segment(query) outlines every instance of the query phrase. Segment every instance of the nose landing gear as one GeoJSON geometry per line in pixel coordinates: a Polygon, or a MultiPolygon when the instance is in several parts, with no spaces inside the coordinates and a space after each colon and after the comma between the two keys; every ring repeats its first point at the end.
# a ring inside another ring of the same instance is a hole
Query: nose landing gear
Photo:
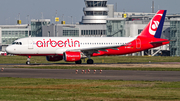
{"type": "Polygon", "coordinates": [[[29,65],[31,64],[30,61],[31,56],[28,56],[26,64],[29,65]]]}

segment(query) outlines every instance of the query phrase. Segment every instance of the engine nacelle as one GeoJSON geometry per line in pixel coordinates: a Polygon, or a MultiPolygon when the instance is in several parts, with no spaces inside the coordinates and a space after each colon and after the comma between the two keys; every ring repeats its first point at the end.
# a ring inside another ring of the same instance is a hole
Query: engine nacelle
{"type": "Polygon", "coordinates": [[[49,61],[58,61],[63,60],[63,56],[58,55],[55,55],[51,56],[46,56],[46,60],[49,61]]]}
{"type": "Polygon", "coordinates": [[[81,60],[82,57],[81,52],[64,52],[63,55],[63,59],[67,62],[73,62],[81,60]]]}

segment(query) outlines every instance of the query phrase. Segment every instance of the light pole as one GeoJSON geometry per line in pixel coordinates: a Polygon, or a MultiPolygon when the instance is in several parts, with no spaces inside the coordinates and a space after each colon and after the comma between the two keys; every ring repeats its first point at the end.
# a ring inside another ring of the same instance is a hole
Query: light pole
{"type": "Polygon", "coordinates": [[[28,25],[28,36],[30,36],[29,31],[29,15],[27,15],[28,25]]]}
{"type": "Polygon", "coordinates": [[[58,29],[57,31],[58,27],[57,24],[59,21],[59,17],[57,17],[57,9],[56,11],[56,15],[55,20],[56,24],[55,31],[55,36],[58,37],[58,29]]]}
{"type": "Polygon", "coordinates": [[[72,26],[73,24],[73,16],[71,16],[72,26]]]}

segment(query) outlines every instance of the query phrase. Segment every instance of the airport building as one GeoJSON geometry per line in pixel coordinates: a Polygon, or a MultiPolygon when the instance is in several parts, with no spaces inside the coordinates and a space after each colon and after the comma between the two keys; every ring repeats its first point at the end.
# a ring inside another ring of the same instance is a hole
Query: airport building
{"type": "MultiPolygon", "coordinates": [[[[38,19],[40,20],[33,19],[31,20],[31,24],[30,26],[26,25],[4,25],[0,26],[0,49],[4,51],[5,48],[1,48],[6,46],[12,43],[16,39],[30,36],[33,37],[135,37],[141,33],[141,32],[149,22],[154,15],[156,13],[150,13],[128,12],[115,12],[114,9],[114,5],[110,4],[107,4],[108,0],[84,0],[85,4],[85,6],[82,11],[85,13],[82,17],[82,21],[76,24],[65,24],[65,21],[62,21],[62,24],[53,23],[52,24],[50,19],[38,19]]],[[[171,56],[180,56],[180,48],[178,48],[180,43],[178,40],[178,36],[180,35],[180,27],[179,29],[180,23],[180,15],[167,15],[165,21],[161,38],[175,40],[169,45],[162,46],[157,48],[148,50],[143,52],[132,54],[130,55],[161,55],[165,56],[170,54],[171,52],[171,56]]]]}
{"type": "Polygon", "coordinates": [[[108,10],[109,12],[107,5],[107,0],[84,0],[85,4],[85,6],[87,7],[83,8],[84,16],[82,17],[82,21],[78,24],[53,24],[45,26],[43,26],[42,31],[42,36],[45,37],[51,36],[52,37],[106,37],[106,20],[108,16],[108,10]]]}
{"type": "Polygon", "coordinates": [[[106,20],[108,13],[109,9],[108,11],[107,4],[107,0],[84,0],[85,2],[85,6],[87,6],[83,9],[84,15],[82,18],[82,24],[106,24],[106,20]]]}
{"type": "Polygon", "coordinates": [[[50,21],[51,23],[50,19],[43,19],[35,20],[37,19],[32,19],[31,22],[31,36],[34,37],[42,37],[42,26],[50,25],[50,21]]]}
{"type": "Polygon", "coordinates": [[[170,55],[173,56],[180,56],[180,18],[171,18],[170,29],[171,29],[170,34],[170,41],[171,39],[170,48],[170,55]]]}
{"type": "Polygon", "coordinates": [[[31,31],[31,25],[30,27],[27,23],[26,25],[0,25],[0,51],[5,51],[5,49],[8,45],[12,44],[13,41],[18,39],[21,38],[28,37],[30,35],[31,31]]]}

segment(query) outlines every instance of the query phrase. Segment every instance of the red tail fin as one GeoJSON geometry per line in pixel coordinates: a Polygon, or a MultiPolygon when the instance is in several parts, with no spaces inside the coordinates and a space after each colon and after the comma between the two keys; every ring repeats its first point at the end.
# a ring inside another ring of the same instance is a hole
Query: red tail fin
{"type": "Polygon", "coordinates": [[[141,33],[138,37],[143,37],[156,38],[160,38],[161,36],[163,26],[166,14],[166,10],[159,10],[149,23],[141,33]]]}

